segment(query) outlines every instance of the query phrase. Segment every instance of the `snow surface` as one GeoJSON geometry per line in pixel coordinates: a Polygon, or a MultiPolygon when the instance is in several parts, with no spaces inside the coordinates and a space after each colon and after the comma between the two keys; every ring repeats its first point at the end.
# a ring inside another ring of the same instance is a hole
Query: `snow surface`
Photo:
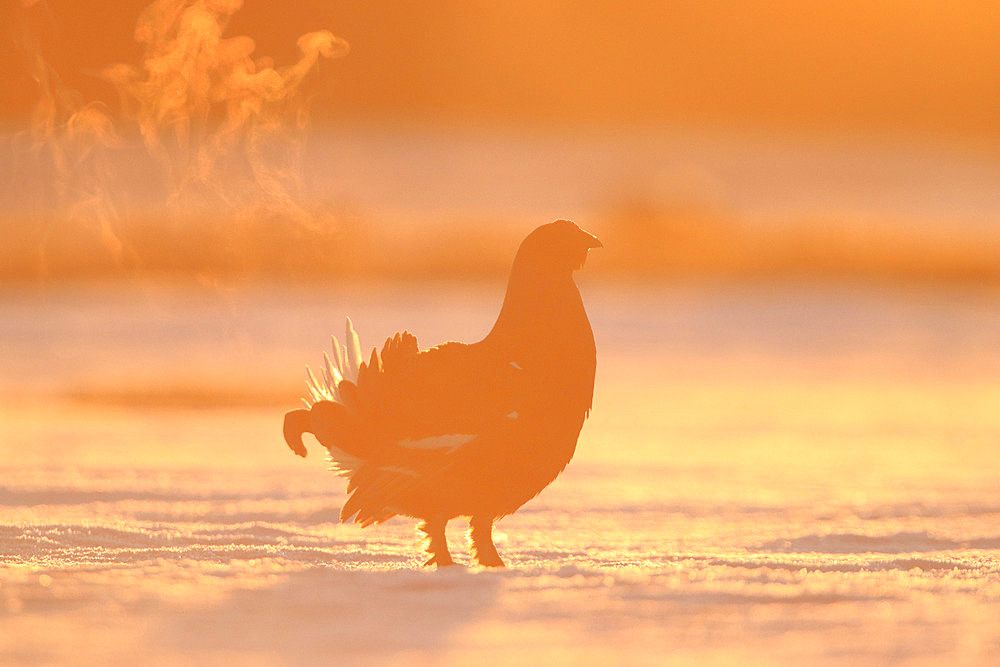
{"type": "MultiPolygon", "coordinates": [[[[425,347],[450,338],[472,340],[488,331],[503,289],[436,286],[312,292],[273,288],[219,294],[150,287],[0,292],[0,663],[5,664],[707,664],[996,664],[1000,659],[1000,317],[994,295],[775,288],[655,290],[583,287],[600,348],[597,395],[575,459],[553,486],[497,527],[497,546],[510,567],[505,571],[424,569],[412,522],[398,519],[372,530],[336,523],[345,482],[325,470],[318,446],[303,462],[281,442],[281,416],[304,391],[304,364],[316,365],[345,314],[352,315],[366,350],[397,328],[410,328],[425,347]]],[[[455,559],[467,564],[462,524],[455,522],[448,533],[455,559]]]]}

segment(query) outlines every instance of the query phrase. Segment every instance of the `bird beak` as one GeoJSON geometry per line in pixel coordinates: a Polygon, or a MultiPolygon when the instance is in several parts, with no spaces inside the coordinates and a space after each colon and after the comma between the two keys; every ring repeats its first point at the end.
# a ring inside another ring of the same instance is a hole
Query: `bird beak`
{"type": "Polygon", "coordinates": [[[595,236],[585,231],[581,230],[587,238],[587,248],[602,248],[603,246],[602,242],[595,236]]]}

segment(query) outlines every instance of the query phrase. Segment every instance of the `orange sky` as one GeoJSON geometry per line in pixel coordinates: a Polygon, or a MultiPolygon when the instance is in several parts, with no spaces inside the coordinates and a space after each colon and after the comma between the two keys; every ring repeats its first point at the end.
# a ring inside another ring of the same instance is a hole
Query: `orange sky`
{"type": "MultiPolygon", "coordinates": [[[[738,126],[809,127],[838,130],[891,129],[977,137],[1000,138],[1000,5],[994,2],[858,0],[828,3],[776,0],[767,2],[634,0],[612,3],[595,1],[463,0],[358,3],[346,0],[301,0],[288,4],[248,0],[226,34],[249,34],[257,40],[257,55],[273,55],[280,65],[295,60],[295,38],[308,30],[327,28],[352,43],[349,58],[323,64],[315,82],[315,118],[415,118],[506,122],[719,123],[738,126]]],[[[43,0],[24,11],[19,0],[4,0],[4,24],[10,26],[3,53],[11,71],[2,83],[2,110],[9,120],[23,118],[33,101],[33,84],[9,37],[25,26],[40,38],[43,52],[70,85],[90,99],[115,100],[111,90],[89,74],[112,62],[136,62],[140,53],[131,31],[145,0],[43,0]]]]}

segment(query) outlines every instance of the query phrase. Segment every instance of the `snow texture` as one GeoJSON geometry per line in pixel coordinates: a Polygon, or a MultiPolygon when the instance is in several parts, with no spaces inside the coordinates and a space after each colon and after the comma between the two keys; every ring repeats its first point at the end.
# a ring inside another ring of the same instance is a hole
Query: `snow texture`
{"type": "MultiPolygon", "coordinates": [[[[910,294],[867,295],[821,290],[653,292],[585,290],[600,350],[595,406],[574,461],[552,487],[497,526],[497,546],[510,567],[505,571],[424,569],[412,522],[397,520],[370,530],[336,522],[345,482],[326,470],[319,446],[303,462],[281,442],[281,414],[301,392],[301,364],[314,359],[318,340],[349,312],[372,337],[410,327],[425,345],[483,335],[501,295],[474,290],[443,296],[411,287],[384,295],[277,292],[216,296],[172,292],[2,293],[0,405],[0,663],[6,664],[887,664],[995,664],[1000,658],[1000,384],[1000,326],[994,299],[910,294]]],[[[455,557],[466,564],[463,527],[456,521],[448,533],[455,557]]]]}

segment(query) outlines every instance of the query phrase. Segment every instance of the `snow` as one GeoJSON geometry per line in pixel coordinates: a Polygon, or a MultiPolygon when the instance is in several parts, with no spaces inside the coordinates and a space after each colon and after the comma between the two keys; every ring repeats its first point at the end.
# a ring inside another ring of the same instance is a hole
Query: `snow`
{"type": "MultiPolygon", "coordinates": [[[[395,329],[410,328],[425,347],[452,337],[471,341],[490,328],[503,288],[389,287],[311,292],[272,287],[218,295],[165,288],[81,288],[40,293],[0,292],[0,650],[2,664],[467,664],[471,663],[692,664],[991,664],[1000,658],[1000,388],[1000,324],[994,295],[774,287],[656,290],[582,286],[599,343],[599,368],[594,410],[568,470],[536,499],[498,525],[496,540],[508,570],[424,569],[412,521],[398,519],[369,530],[336,522],[345,482],[327,471],[318,445],[302,461],[281,442],[281,416],[304,392],[301,367],[319,357],[328,335],[351,314],[368,350],[395,329]]],[[[469,563],[461,522],[448,527],[455,560],[469,563]]]]}

